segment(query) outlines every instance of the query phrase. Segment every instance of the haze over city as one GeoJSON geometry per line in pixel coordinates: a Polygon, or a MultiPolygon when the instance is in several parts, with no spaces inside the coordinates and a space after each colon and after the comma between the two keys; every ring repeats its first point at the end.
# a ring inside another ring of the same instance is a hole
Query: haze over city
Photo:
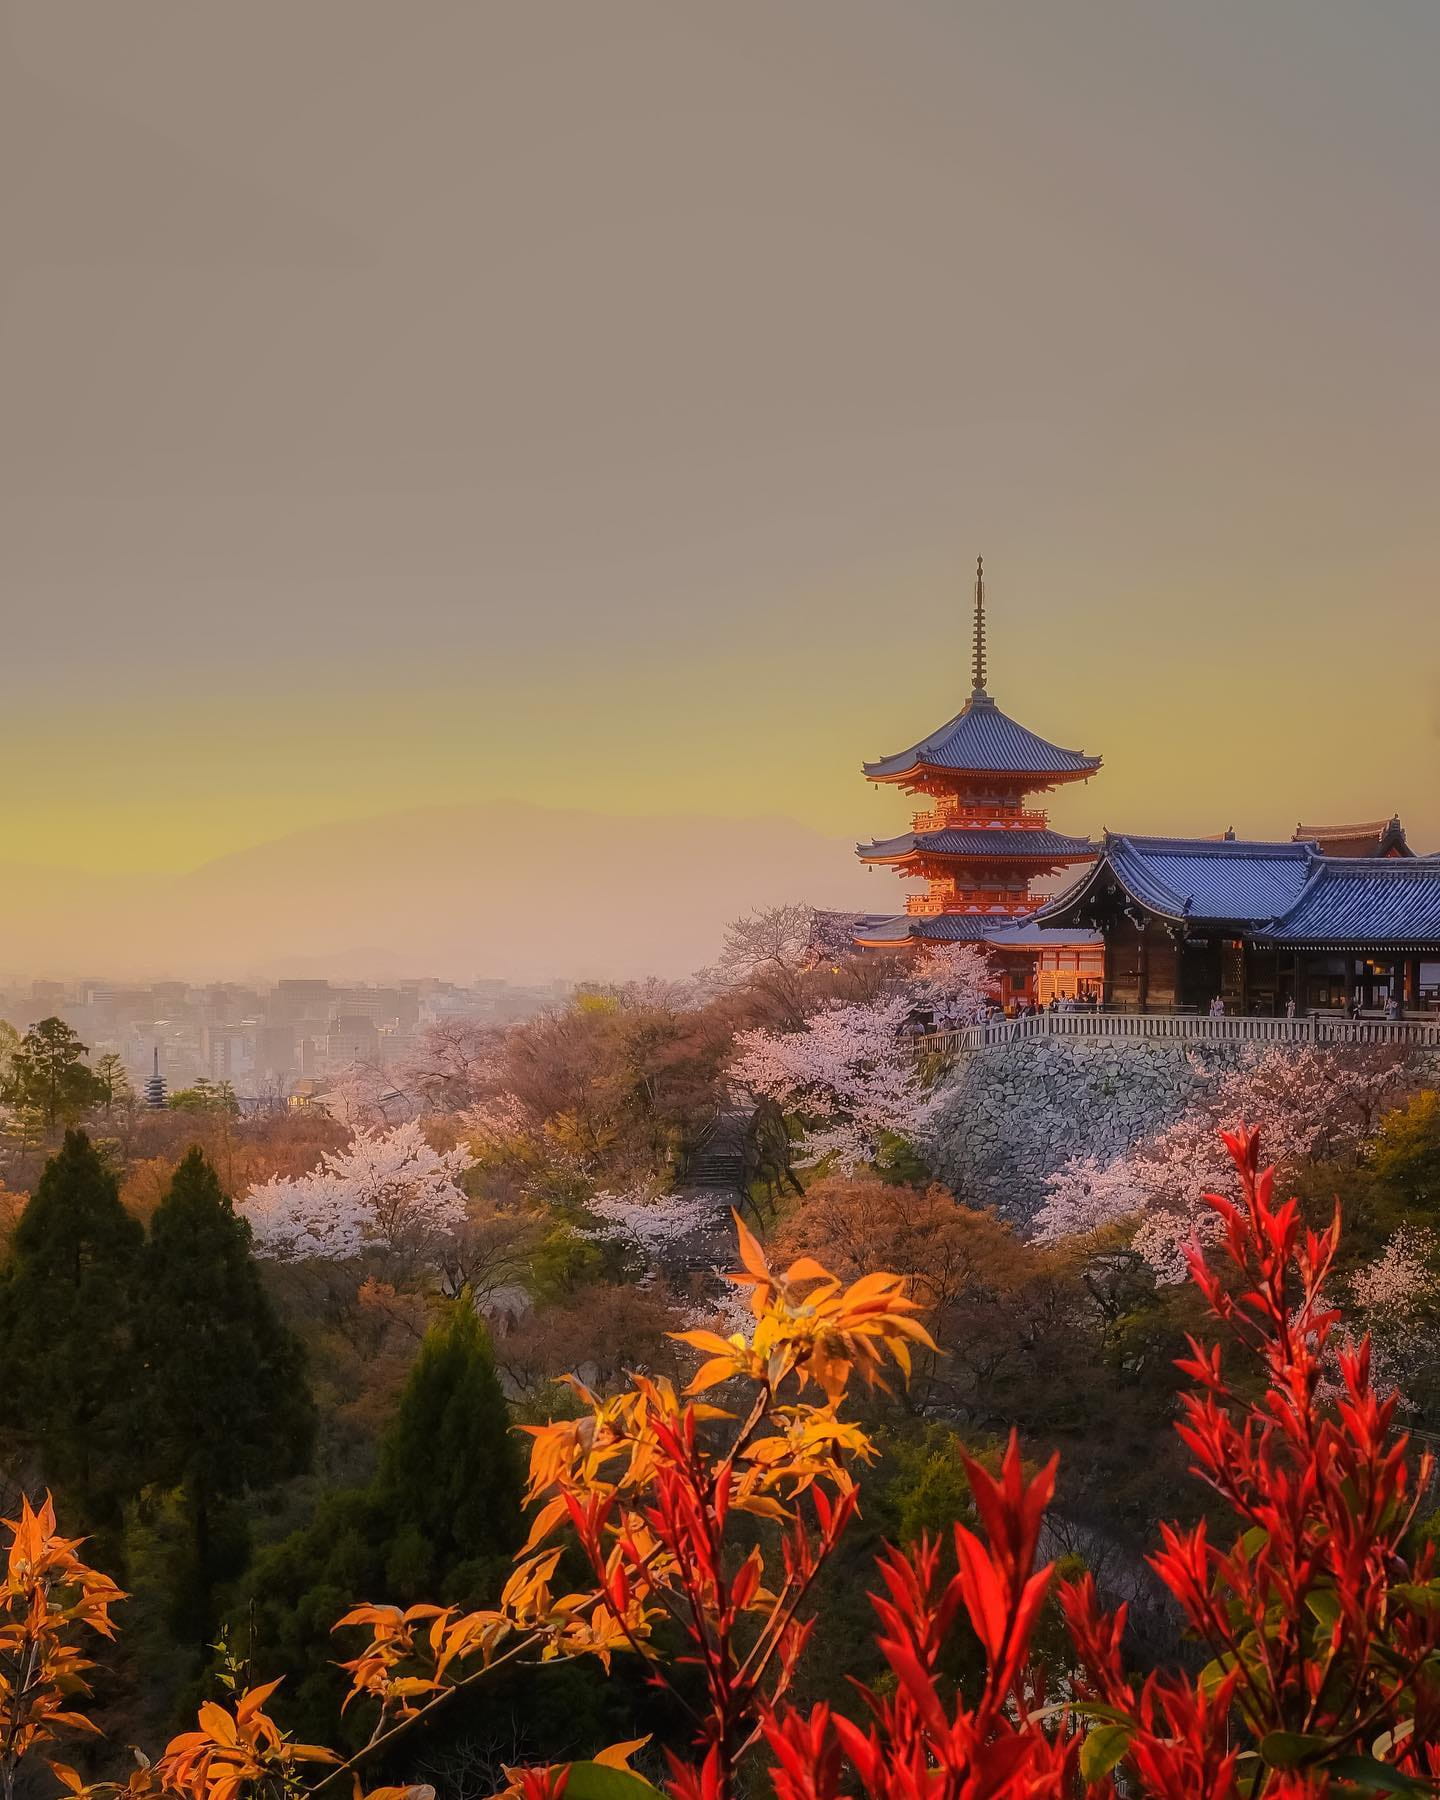
{"type": "Polygon", "coordinates": [[[12,202],[5,231],[3,482],[7,783],[0,968],[11,974],[603,977],[685,972],[710,958],[726,918],[783,899],[892,910],[899,884],[855,865],[853,842],[903,828],[902,808],[858,771],[953,714],[967,694],[968,598],[976,552],[990,571],[992,693],[1050,739],[1105,756],[1101,776],[1053,798],[1058,827],[1289,836],[1297,820],[1402,816],[1416,849],[1440,848],[1434,324],[1440,263],[1433,199],[1440,14],[1418,0],[1373,12],[1334,0],[957,7],[821,1],[697,8],[621,0],[594,7],[344,4],[81,7],[17,0],[5,9],[12,202]]]}

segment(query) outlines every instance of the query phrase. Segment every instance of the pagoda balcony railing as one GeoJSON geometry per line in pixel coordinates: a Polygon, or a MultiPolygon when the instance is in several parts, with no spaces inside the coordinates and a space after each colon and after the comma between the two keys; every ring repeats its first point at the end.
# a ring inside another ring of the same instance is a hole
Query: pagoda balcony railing
{"type": "Polygon", "coordinates": [[[913,828],[917,833],[950,829],[1003,831],[1013,829],[1045,829],[1048,825],[1048,813],[1040,809],[985,808],[960,804],[936,808],[914,815],[913,828]]]}
{"type": "Polygon", "coordinates": [[[997,916],[1026,915],[1038,903],[1023,895],[1006,896],[980,890],[956,890],[940,894],[910,895],[906,901],[906,913],[916,916],[936,916],[947,913],[991,914],[997,916]]]}

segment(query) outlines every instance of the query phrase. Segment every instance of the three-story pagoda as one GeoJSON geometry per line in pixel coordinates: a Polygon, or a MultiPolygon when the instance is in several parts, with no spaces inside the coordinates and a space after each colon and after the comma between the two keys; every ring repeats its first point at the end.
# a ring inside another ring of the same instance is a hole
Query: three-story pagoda
{"type": "Polygon", "coordinates": [[[1040,904],[1031,891],[1033,881],[1095,855],[1090,841],[1051,830],[1046,812],[1030,803],[1033,796],[1072,781],[1086,780],[1101,767],[1101,758],[1051,744],[1006,715],[987,692],[985,604],[982,558],[976,572],[971,695],[956,717],[909,749],[862,766],[870,781],[899,787],[920,800],[909,833],[857,846],[857,855],[868,865],[894,868],[903,877],[925,882],[924,890],[909,897],[902,914],[868,918],[857,928],[855,942],[862,947],[897,948],[909,944],[982,941],[1018,948],[1025,933],[1013,930],[1040,904]]]}

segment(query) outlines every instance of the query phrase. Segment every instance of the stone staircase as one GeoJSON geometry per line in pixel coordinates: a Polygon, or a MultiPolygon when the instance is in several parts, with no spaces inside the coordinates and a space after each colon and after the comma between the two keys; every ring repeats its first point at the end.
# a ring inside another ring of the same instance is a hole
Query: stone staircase
{"type": "Polygon", "coordinates": [[[729,1267],[733,1261],[733,1229],[729,1213],[741,1205],[745,1190],[747,1114],[722,1111],[690,1157],[678,1193],[706,1201],[706,1225],[686,1240],[670,1270],[676,1275],[709,1274],[717,1267],[729,1267]]]}

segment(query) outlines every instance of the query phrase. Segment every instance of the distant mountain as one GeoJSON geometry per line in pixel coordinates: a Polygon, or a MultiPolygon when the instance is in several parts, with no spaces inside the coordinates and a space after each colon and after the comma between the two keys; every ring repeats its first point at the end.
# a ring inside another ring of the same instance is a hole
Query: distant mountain
{"type": "Polygon", "coordinates": [[[27,973],[156,973],[217,978],[269,973],[380,979],[430,973],[530,980],[686,973],[713,959],[726,922],[752,908],[797,898],[830,907],[883,909],[899,896],[897,883],[859,868],[851,845],[778,817],[738,820],[681,815],[624,816],[505,803],[471,807],[424,808],[316,827],[211,862],[182,877],[105,879],[46,870],[0,870],[0,968],[27,973]]]}

